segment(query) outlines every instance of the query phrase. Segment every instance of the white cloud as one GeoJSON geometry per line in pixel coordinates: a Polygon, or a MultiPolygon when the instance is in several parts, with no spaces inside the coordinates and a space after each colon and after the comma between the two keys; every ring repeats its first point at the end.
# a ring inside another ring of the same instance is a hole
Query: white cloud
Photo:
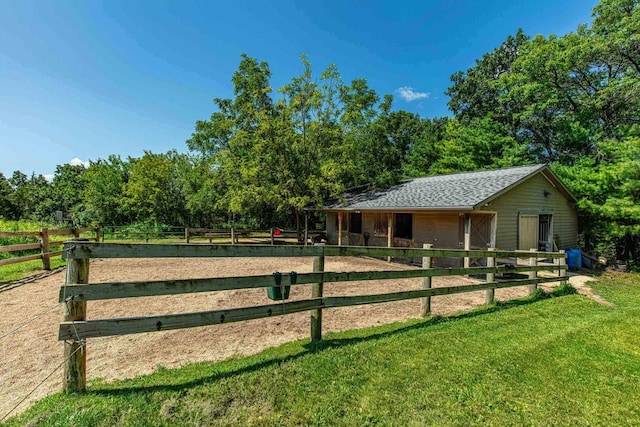
{"type": "Polygon", "coordinates": [[[52,174],[44,174],[43,176],[46,180],[48,182],[52,182],[54,175],[52,174]]]}
{"type": "Polygon", "coordinates": [[[418,92],[413,90],[413,88],[406,86],[404,86],[399,88],[395,91],[402,99],[408,102],[411,102],[416,100],[428,98],[431,95],[427,92],[418,92]]]}
{"type": "Polygon", "coordinates": [[[75,157],[68,163],[71,165],[75,166],[79,166],[81,165],[85,167],[86,168],[88,168],[90,164],[87,160],[87,162],[83,161],[77,157],[75,157]]]}

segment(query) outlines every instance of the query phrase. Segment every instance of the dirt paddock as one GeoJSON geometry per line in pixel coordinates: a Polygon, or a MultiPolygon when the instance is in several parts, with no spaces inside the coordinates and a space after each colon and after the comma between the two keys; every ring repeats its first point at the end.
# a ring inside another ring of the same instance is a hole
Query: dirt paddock
{"type": "MultiPolygon", "coordinates": [[[[170,368],[197,361],[217,361],[237,355],[248,355],[282,343],[310,337],[309,311],[278,317],[188,329],[114,337],[88,339],[88,379],[103,378],[107,380],[121,379],[153,372],[159,365],[170,368]]],[[[304,273],[312,271],[312,258],[173,259],[123,259],[93,260],[90,265],[90,282],[157,280],[270,274],[275,271],[304,273]]],[[[0,417],[10,410],[16,403],[62,362],[62,343],[57,340],[57,328],[62,316],[62,305],[58,305],[50,311],[17,332],[1,339],[0,378],[0,417]]],[[[267,297],[264,288],[158,297],[152,297],[88,302],[88,319],[93,319],[201,311],[273,303],[267,297]]],[[[56,304],[60,287],[64,281],[64,271],[0,293],[0,337],[56,304]]],[[[419,299],[396,302],[325,310],[323,316],[323,333],[371,326],[418,317],[420,304],[419,299]]],[[[421,279],[324,284],[324,295],[350,295],[393,292],[420,288],[421,279]]],[[[347,258],[326,258],[325,271],[397,270],[415,268],[396,264],[389,264],[381,260],[345,257],[347,258]]],[[[433,297],[432,314],[443,314],[469,309],[484,302],[483,291],[433,297]]],[[[37,399],[61,389],[61,368],[31,395],[14,413],[22,411],[37,399]]],[[[433,278],[433,287],[473,284],[473,280],[461,277],[433,278]]],[[[496,299],[505,300],[526,296],[526,287],[496,290],[496,299]]],[[[310,286],[292,287],[290,299],[302,299],[311,297],[310,286]]]]}

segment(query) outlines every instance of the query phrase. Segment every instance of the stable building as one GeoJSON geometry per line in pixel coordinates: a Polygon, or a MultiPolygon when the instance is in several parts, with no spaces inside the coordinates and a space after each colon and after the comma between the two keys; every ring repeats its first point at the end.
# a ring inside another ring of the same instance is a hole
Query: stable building
{"type": "Polygon", "coordinates": [[[346,193],[341,200],[329,203],[320,210],[326,213],[327,243],[335,245],[401,247],[421,247],[428,242],[435,248],[458,249],[474,249],[531,250],[549,251],[577,247],[578,223],[575,198],[555,174],[544,164],[410,179],[385,190],[346,193]]]}

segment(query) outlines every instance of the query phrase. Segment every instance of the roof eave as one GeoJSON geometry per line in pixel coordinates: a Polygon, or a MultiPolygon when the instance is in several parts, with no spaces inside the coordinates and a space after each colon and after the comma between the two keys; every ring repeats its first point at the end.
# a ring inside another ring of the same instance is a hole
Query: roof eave
{"type": "Polygon", "coordinates": [[[369,208],[347,207],[315,208],[310,208],[309,210],[321,212],[326,212],[347,211],[351,212],[360,211],[367,211],[371,212],[376,211],[392,211],[396,212],[417,211],[450,211],[454,212],[463,211],[471,211],[477,209],[473,206],[451,206],[447,207],[381,207],[369,208]]]}

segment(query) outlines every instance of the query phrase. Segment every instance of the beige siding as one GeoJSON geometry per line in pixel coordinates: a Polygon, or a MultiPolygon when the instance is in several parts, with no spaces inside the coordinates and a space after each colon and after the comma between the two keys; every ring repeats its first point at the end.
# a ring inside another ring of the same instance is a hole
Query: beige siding
{"type": "Polygon", "coordinates": [[[326,228],[328,244],[333,245],[337,245],[338,243],[337,216],[337,212],[326,212],[326,228]]]}
{"type": "Polygon", "coordinates": [[[430,243],[434,245],[434,248],[460,248],[461,237],[460,232],[460,215],[456,213],[438,213],[428,214],[418,213],[414,215],[414,225],[413,236],[417,247],[422,247],[422,243],[430,243]]]}
{"type": "MultiPolygon", "coordinates": [[[[415,246],[419,248],[425,243],[430,243],[435,248],[458,249],[463,241],[463,232],[461,228],[461,216],[457,213],[416,213],[414,216],[414,225],[413,234],[415,246]]],[[[459,267],[462,260],[453,258],[437,258],[433,260],[433,265],[439,267],[459,267]]]]}
{"type": "Polygon", "coordinates": [[[561,250],[577,246],[578,227],[577,222],[577,214],[573,202],[570,201],[559,191],[541,174],[538,174],[492,201],[489,205],[481,208],[484,210],[497,212],[497,222],[496,243],[497,249],[512,250],[518,249],[518,213],[548,213],[552,214],[553,237],[561,250]],[[550,194],[545,197],[545,190],[550,194]]]}

